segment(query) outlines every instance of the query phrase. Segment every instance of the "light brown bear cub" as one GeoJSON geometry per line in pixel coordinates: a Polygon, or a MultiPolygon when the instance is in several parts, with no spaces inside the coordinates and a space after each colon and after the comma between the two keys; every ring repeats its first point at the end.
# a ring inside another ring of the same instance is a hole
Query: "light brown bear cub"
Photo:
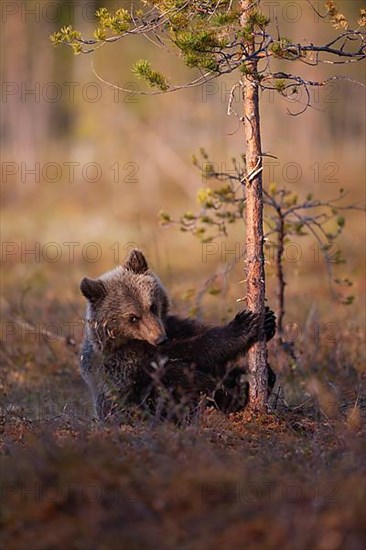
{"type": "MultiPolygon", "coordinates": [[[[124,264],[94,280],[87,278],[82,279],[80,288],[87,301],[85,336],[81,356],[81,372],[90,389],[96,413],[100,419],[120,419],[134,409],[146,410],[159,417],[178,419],[192,415],[204,400],[209,400],[225,411],[239,410],[245,406],[247,399],[247,382],[240,386],[243,370],[231,367],[230,362],[242,357],[259,337],[259,319],[257,315],[248,311],[242,311],[227,325],[210,327],[193,320],[180,318],[169,314],[169,303],[166,291],[156,274],[151,271],[141,250],[133,249],[124,264]]],[[[267,341],[275,335],[275,315],[267,308],[264,327],[267,341]]],[[[270,384],[275,374],[270,371],[270,384]]]]}

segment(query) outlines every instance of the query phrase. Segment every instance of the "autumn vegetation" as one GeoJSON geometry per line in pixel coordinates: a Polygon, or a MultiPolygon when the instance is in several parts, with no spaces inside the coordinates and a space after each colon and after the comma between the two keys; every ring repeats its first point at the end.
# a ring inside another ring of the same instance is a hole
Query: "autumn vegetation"
{"type": "MultiPolygon", "coordinates": [[[[1,153],[3,164],[2,181],[1,381],[0,442],[1,466],[1,542],[6,549],[93,548],[157,549],[362,550],[365,542],[365,393],[364,150],[364,7],[361,2],[300,2],[275,13],[266,1],[244,29],[235,10],[239,2],[159,2],[139,2],[138,13],[118,4],[115,11],[105,2],[94,2],[92,16],[74,3],[71,11],[60,1],[54,18],[41,10],[39,18],[20,10],[7,14],[1,45],[5,61],[1,71],[5,82],[1,153]],[[260,174],[248,168],[244,149],[242,87],[237,81],[249,76],[233,42],[228,42],[223,28],[247,38],[253,28],[269,47],[273,76],[261,80],[260,98],[262,129],[263,245],[267,303],[277,311],[278,337],[268,345],[268,360],[278,377],[265,414],[251,409],[227,416],[209,406],[192,424],[178,426],[155,418],[132,418],[122,426],[108,426],[95,420],[88,391],[79,374],[79,352],[83,328],[84,302],[78,287],[83,276],[94,277],[120,263],[133,245],[142,248],[169,291],[175,312],[215,322],[225,321],[243,306],[245,295],[244,251],[246,205],[242,183],[260,174]],[[142,31],[153,31],[154,45],[137,31],[148,5],[153,9],[181,7],[167,30],[180,55],[170,56],[161,41],[159,21],[150,11],[142,31]],[[307,65],[319,55],[310,48],[330,43],[340,33],[344,39],[329,47],[355,54],[360,59],[344,64],[307,65]],[[49,38],[72,47],[75,57],[65,48],[51,48],[49,38]],[[287,75],[299,75],[293,62],[301,64],[301,80],[294,81],[287,75]],[[61,91],[56,102],[49,99],[55,90],[61,91]],[[221,74],[231,63],[236,72],[221,74]],[[20,83],[35,91],[26,95],[20,83]],[[308,36],[302,51],[297,42],[308,36]],[[201,22],[209,17],[209,30],[201,22]]],[[[36,11],[40,2],[28,3],[36,11]]]]}

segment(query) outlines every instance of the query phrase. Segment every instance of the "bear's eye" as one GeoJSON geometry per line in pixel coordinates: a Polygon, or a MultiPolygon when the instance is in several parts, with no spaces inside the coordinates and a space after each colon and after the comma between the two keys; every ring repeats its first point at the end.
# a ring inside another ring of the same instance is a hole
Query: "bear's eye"
{"type": "Polygon", "coordinates": [[[156,304],[152,304],[150,308],[150,309],[153,314],[157,314],[158,310],[157,306],[156,304]]]}
{"type": "Polygon", "coordinates": [[[137,324],[140,320],[140,318],[134,315],[131,315],[129,319],[129,321],[133,324],[137,324]]]}

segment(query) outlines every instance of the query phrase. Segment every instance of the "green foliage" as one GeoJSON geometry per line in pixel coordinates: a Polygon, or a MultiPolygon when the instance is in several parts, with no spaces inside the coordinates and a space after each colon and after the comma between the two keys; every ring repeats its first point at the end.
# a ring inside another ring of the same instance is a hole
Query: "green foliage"
{"type": "Polygon", "coordinates": [[[159,215],[160,221],[162,225],[170,223],[172,221],[170,216],[167,212],[163,211],[161,211],[159,215]]]}
{"type": "Polygon", "coordinates": [[[107,37],[107,34],[103,28],[98,27],[94,32],[93,34],[94,38],[98,41],[105,41],[107,37]]]}
{"type": "Polygon", "coordinates": [[[264,30],[269,24],[270,23],[270,19],[258,10],[255,10],[249,17],[249,23],[253,26],[254,30],[257,27],[262,30],[264,30]]]}
{"type": "Polygon", "coordinates": [[[212,295],[213,296],[217,296],[221,294],[222,292],[223,291],[219,288],[214,286],[208,289],[208,294],[212,295]]]}
{"type": "MultiPolygon", "coordinates": [[[[150,34],[158,37],[159,41],[176,45],[186,66],[218,74],[224,67],[227,71],[227,55],[238,59],[233,65],[233,69],[241,66],[242,47],[241,42],[247,33],[250,40],[256,31],[264,31],[270,20],[257,9],[250,15],[248,29],[243,31],[240,21],[241,12],[238,5],[229,0],[212,0],[188,2],[184,0],[146,0],[142,2],[143,8],[129,11],[121,8],[113,11],[101,6],[96,12],[98,24],[93,33],[93,39],[85,40],[78,34],[65,34],[64,29],[53,34],[52,40],[54,44],[64,43],[72,47],[76,53],[93,51],[95,45],[118,39],[127,33],[150,34]]],[[[147,62],[138,61],[132,71],[152,86],[166,92],[169,88],[163,75],[152,70],[147,62]]]]}
{"type": "Polygon", "coordinates": [[[305,236],[309,234],[305,231],[304,230],[305,225],[304,222],[294,222],[293,227],[292,225],[293,230],[297,236],[305,236]]]}
{"type": "Polygon", "coordinates": [[[276,79],[275,83],[275,87],[276,89],[279,93],[283,93],[286,88],[286,84],[285,80],[281,79],[276,79]]]}
{"type": "MultiPolygon", "coordinates": [[[[341,287],[344,287],[349,288],[353,286],[353,283],[348,278],[344,278],[340,279],[339,278],[335,278],[333,282],[341,287]]],[[[347,305],[351,305],[353,304],[355,300],[355,296],[352,294],[346,296],[341,300],[342,304],[347,305]]]]}
{"type": "MultiPolygon", "coordinates": [[[[293,238],[316,237],[324,261],[328,266],[328,274],[332,282],[342,286],[353,284],[347,279],[334,279],[330,271],[333,267],[346,263],[339,248],[334,251],[334,243],[345,227],[345,217],[339,214],[336,203],[345,194],[343,189],[339,190],[339,195],[335,201],[321,201],[314,198],[311,192],[303,199],[289,189],[272,181],[268,186],[264,199],[265,206],[264,215],[265,226],[270,228],[270,239],[265,242],[264,247],[269,260],[273,264],[273,249],[279,249],[281,240],[284,246],[291,243],[293,238]]],[[[230,227],[239,220],[244,221],[246,168],[246,160],[244,154],[239,160],[232,158],[232,167],[225,171],[219,168],[217,164],[211,161],[206,151],[201,147],[199,156],[193,155],[193,163],[201,172],[203,180],[212,182],[211,186],[200,189],[196,197],[200,209],[197,213],[185,212],[176,221],[166,212],[159,214],[162,225],[176,225],[184,232],[190,232],[204,243],[212,242],[216,237],[228,237],[230,227]]],[[[341,293],[338,297],[341,303],[350,304],[354,297],[344,297],[341,293]]]]}
{"type": "Polygon", "coordinates": [[[239,69],[242,75],[246,76],[250,75],[252,71],[249,66],[245,63],[241,64],[243,65],[240,65],[239,69]]]}
{"type": "MultiPolygon", "coordinates": [[[[209,179],[220,183],[214,187],[206,187],[199,190],[197,194],[197,201],[201,210],[196,214],[190,211],[183,213],[178,220],[174,220],[167,212],[160,212],[160,222],[164,225],[177,224],[182,232],[190,232],[197,237],[204,243],[212,242],[217,236],[227,236],[228,232],[228,226],[233,224],[239,219],[243,219],[244,205],[244,198],[238,196],[237,182],[218,172],[214,163],[208,162],[208,156],[204,149],[200,149],[201,165],[195,155],[192,162],[202,171],[203,178],[207,181],[209,179]]],[[[233,165],[237,162],[234,158],[233,165]]]]}
{"type": "MultiPolygon", "coordinates": [[[[345,263],[345,259],[343,257],[341,250],[337,249],[332,255],[331,261],[335,264],[343,264],[345,263]]],[[[332,250],[334,240],[335,236],[330,233],[326,236],[328,236],[329,241],[323,244],[321,248],[323,252],[327,253],[332,250]]],[[[327,256],[325,256],[326,258],[327,260],[327,256]]]]}
{"type": "Polygon", "coordinates": [[[299,48],[295,45],[293,43],[290,38],[282,37],[280,39],[273,42],[269,47],[269,51],[276,57],[288,60],[293,60],[298,59],[300,55],[299,48]]]}
{"type": "Polygon", "coordinates": [[[130,13],[126,10],[121,8],[116,10],[114,14],[110,13],[104,6],[96,11],[96,16],[99,20],[100,28],[96,31],[100,30],[103,32],[107,31],[111,31],[112,34],[122,34],[127,31],[130,27],[131,17],[130,13]]]}
{"type": "Polygon", "coordinates": [[[214,71],[218,70],[218,62],[215,54],[223,48],[226,42],[218,36],[218,31],[208,30],[198,30],[194,27],[189,30],[180,30],[172,32],[173,41],[182,53],[183,59],[188,67],[197,67],[214,71]]]}
{"type": "MultiPolygon", "coordinates": [[[[99,8],[96,12],[98,23],[90,40],[82,38],[81,33],[68,26],[50,36],[54,46],[63,43],[71,47],[75,54],[92,52],[99,46],[116,41],[127,35],[143,35],[149,37],[152,42],[162,44],[168,51],[173,43],[187,67],[201,70],[201,75],[190,83],[196,85],[205,81],[209,72],[215,76],[236,71],[255,80],[265,89],[262,83],[274,76],[269,65],[262,70],[254,70],[254,66],[270,55],[290,61],[309,59],[310,63],[316,49],[312,50],[310,45],[303,46],[286,37],[274,38],[269,29],[270,19],[260,11],[260,2],[254,2],[244,17],[245,25],[243,23],[241,3],[230,0],[143,0],[141,5],[137,8],[110,10],[106,7],[99,8]],[[248,60],[248,43],[255,45],[255,55],[248,60]]],[[[133,68],[133,72],[143,79],[151,86],[163,91],[172,89],[164,75],[151,69],[147,61],[138,61],[133,68]]],[[[326,15],[334,27],[343,31],[349,29],[349,24],[333,0],[328,0],[325,5],[326,15]]],[[[285,74],[283,78],[275,81],[275,88],[285,97],[287,88],[291,88],[292,77],[285,74]]],[[[346,41],[358,43],[364,40],[356,28],[348,33],[346,41]]],[[[366,9],[362,8],[358,22],[359,28],[366,26],[366,9]]],[[[336,39],[332,54],[343,55],[344,45],[338,44],[336,39]]],[[[296,94],[299,88],[307,85],[299,78],[291,93],[296,94]]],[[[355,48],[354,58],[362,60],[362,49],[355,48]]]]}
{"type": "Polygon", "coordinates": [[[235,12],[229,13],[230,12],[224,13],[218,13],[213,16],[211,21],[212,25],[220,27],[233,24],[237,22],[240,15],[239,13],[234,11],[235,12]]]}
{"type": "Polygon", "coordinates": [[[82,36],[80,32],[73,29],[74,28],[70,25],[61,28],[60,31],[57,31],[50,35],[50,39],[54,46],[57,46],[62,43],[68,44],[73,50],[76,55],[82,53],[82,43],[81,45],[82,36]]]}
{"type": "Polygon", "coordinates": [[[184,54],[184,58],[185,62],[188,67],[195,67],[208,70],[213,72],[217,72],[219,68],[218,62],[216,60],[214,54],[199,54],[192,52],[188,52],[184,54]]]}
{"type": "Polygon", "coordinates": [[[176,45],[180,48],[183,53],[189,52],[189,51],[197,53],[204,53],[210,50],[220,47],[220,42],[219,40],[213,31],[205,31],[203,30],[197,33],[184,31],[177,33],[175,41],[176,45]]]}
{"type": "Polygon", "coordinates": [[[166,91],[170,88],[165,78],[162,74],[158,72],[153,70],[150,63],[146,60],[140,60],[135,63],[131,71],[140,78],[144,80],[152,87],[157,87],[162,91],[166,91]]]}
{"type": "Polygon", "coordinates": [[[269,24],[271,20],[263,14],[258,10],[253,10],[251,14],[250,14],[248,18],[247,23],[240,31],[240,35],[245,41],[249,41],[253,39],[253,34],[257,31],[264,31],[269,24]]]}
{"type": "Polygon", "coordinates": [[[337,225],[341,228],[343,228],[345,225],[345,218],[342,216],[341,216],[337,218],[337,225]]]}
{"type": "MultiPolygon", "coordinates": [[[[121,35],[129,30],[131,22],[131,15],[126,9],[118,9],[113,13],[111,13],[104,7],[97,10],[95,15],[99,21],[99,25],[95,30],[93,34],[95,42],[103,42],[110,36],[114,36],[121,35]]],[[[56,46],[63,43],[69,45],[73,50],[75,54],[83,53],[84,51],[82,45],[90,43],[90,41],[83,40],[81,33],[73,29],[71,25],[60,28],[60,31],[57,31],[50,36],[51,42],[56,46]]]]}
{"type": "Polygon", "coordinates": [[[271,196],[275,196],[277,192],[277,185],[273,182],[269,184],[269,188],[268,191],[271,196]]]}

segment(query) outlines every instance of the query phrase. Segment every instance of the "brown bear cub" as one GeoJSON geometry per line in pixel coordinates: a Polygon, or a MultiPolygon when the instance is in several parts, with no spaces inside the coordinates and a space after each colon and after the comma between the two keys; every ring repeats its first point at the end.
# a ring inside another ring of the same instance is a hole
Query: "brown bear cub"
{"type": "MultiPolygon", "coordinates": [[[[141,250],[133,249],[124,264],[94,280],[87,278],[82,279],[80,288],[87,301],[85,336],[81,356],[81,372],[91,391],[96,414],[101,420],[127,418],[133,410],[144,410],[160,418],[179,420],[191,417],[205,403],[213,404],[225,412],[237,411],[245,407],[248,393],[248,383],[245,379],[245,368],[237,366],[248,350],[259,338],[259,317],[250,311],[239,312],[232,321],[222,326],[208,326],[193,320],[180,318],[169,314],[169,303],[166,291],[156,274],[151,271],[141,250]]],[[[264,327],[267,341],[274,336],[276,326],[274,313],[266,308],[264,327]]],[[[273,371],[269,369],[269,387],[273,387],[275,378],[273,371]]]]}

